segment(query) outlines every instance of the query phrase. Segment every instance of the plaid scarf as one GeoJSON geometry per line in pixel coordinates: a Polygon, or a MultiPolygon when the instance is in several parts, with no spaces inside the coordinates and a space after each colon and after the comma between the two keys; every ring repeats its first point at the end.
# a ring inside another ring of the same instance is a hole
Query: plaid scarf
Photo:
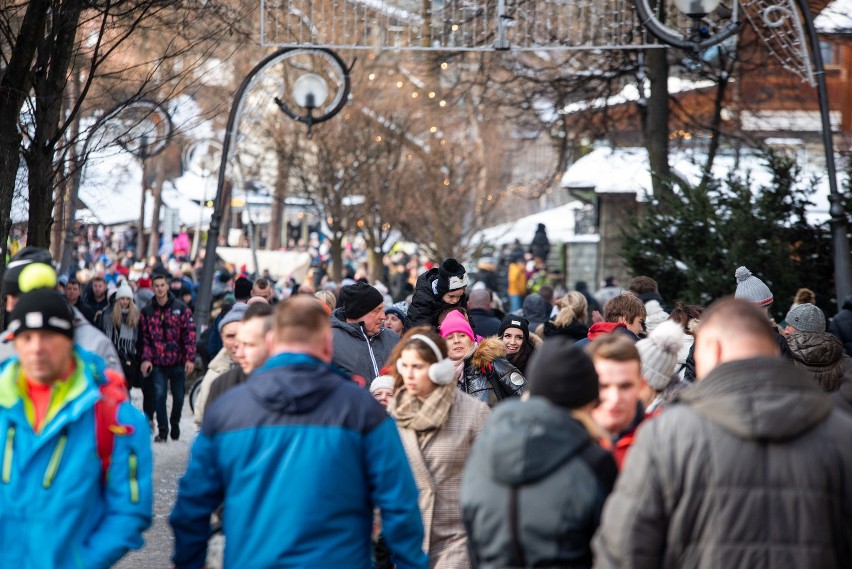
{"type": "Polygon", "coordinates": [[[425,446],[446,421],[456,394],[456,387],[452,383],[443,386],[437,386],[425,400],[421,400],[410,394],[404,386],[399,389],[395,397],[395,404],[391,412],[400,427],[416,431],[421,446],[425,446]]]}

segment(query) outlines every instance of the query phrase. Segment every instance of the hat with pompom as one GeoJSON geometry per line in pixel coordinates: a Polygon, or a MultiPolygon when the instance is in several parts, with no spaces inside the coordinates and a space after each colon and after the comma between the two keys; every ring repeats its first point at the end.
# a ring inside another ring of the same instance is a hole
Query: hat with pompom
{"type": "Polygon", "coordinates": [[[742,266],[737,269],[735,273],[737,285],[735,295],[736,299],[741,299],[752,303],[760,307],[765,307],[770,305],[774,299],[770,290],[764,282],[755,276],[745,267],[742,266]]]}
{"type": "Polygon", "coordinates": [[[657,391],[662,391],[669,386],[674,378],[675,368],[677,364],[677,357],[682,345],[684,334],[682,327],[674,321],[668,320],[661,323],[645,338],[636,343],[636,347],[640,354],[641,366],[641,372],[648,385],[657,391]]]}
{"type": "Polygon", "coordinates": [[[468,278],[464,266],[455,259],[449,257],[440,265],[439,270],[438,278],[435,284],[435,292],[437,296],[442,296],[448,292],[465,288],[468,284],[468,278]]]}

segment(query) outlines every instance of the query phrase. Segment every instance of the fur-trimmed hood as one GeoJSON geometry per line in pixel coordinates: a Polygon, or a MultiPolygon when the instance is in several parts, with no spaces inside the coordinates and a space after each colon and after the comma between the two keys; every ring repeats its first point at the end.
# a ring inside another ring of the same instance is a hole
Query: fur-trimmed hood
{"type": "Polygon", "coordinates": [[[507,354],[506,349],[501,340],[495,337],[488,337],[481,340],[471,356],[467,357],[471,359],[472,366],[476,369],[483,369],[497,358],[501,357],[505,358],[507,354]]]}

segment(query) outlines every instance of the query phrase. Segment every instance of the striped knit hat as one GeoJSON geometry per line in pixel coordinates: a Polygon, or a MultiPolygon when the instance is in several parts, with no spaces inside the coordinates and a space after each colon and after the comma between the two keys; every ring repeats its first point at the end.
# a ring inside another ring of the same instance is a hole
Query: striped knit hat
{"type": "Polygon", "coordinates": [[[745,267],[741,266],[735,271],[737,286],[735,294],[735,298],[744,300],[752,303],[760,307],[765,307],[770,305],[774,299],[772,293],[765,283],[755,276],[745,267]]]}

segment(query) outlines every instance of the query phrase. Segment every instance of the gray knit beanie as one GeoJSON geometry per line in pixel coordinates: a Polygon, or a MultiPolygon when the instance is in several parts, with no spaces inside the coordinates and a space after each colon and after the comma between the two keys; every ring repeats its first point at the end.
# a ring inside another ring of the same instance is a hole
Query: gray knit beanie
{"type": "Polygon", "coordinates": [[[826,331],[826,324],[825,317],[821,309],[810,303],[805,303],[790,309],[786,316],[785,321],[799,332],[812,333],[821,333],[826,331]]]}
{"type": "Polygon", "coordinates": [[[765,283],[755,276],[745,267],[742,266],[737,269],[735,273],[737,285],[735,294],[735,298],[744,300],[752,303],[760,307],[765,307],[769,305],[773,302],[773,296],[770,290],[765,283]]]}
{"type": "Polygon", "coordinates": [[[668,387],[675,377],[675,369],[677,362],[677,357],[682,345],[684,334],[680,325],[670,319],[657,325],[648,337],[637,342],[636,347],[639,352],[641,361],[641,373],[650,387],[657,391],[662,391],[668,387]]]}
{"type": "Polygon", "coordinates": [[[221,333],[225,325],[235,322],[241,321],[248,308],[248,304],[241,302],[233,305],[231,309],[222,319],[218,325],[219,332],[221,333]]]}

